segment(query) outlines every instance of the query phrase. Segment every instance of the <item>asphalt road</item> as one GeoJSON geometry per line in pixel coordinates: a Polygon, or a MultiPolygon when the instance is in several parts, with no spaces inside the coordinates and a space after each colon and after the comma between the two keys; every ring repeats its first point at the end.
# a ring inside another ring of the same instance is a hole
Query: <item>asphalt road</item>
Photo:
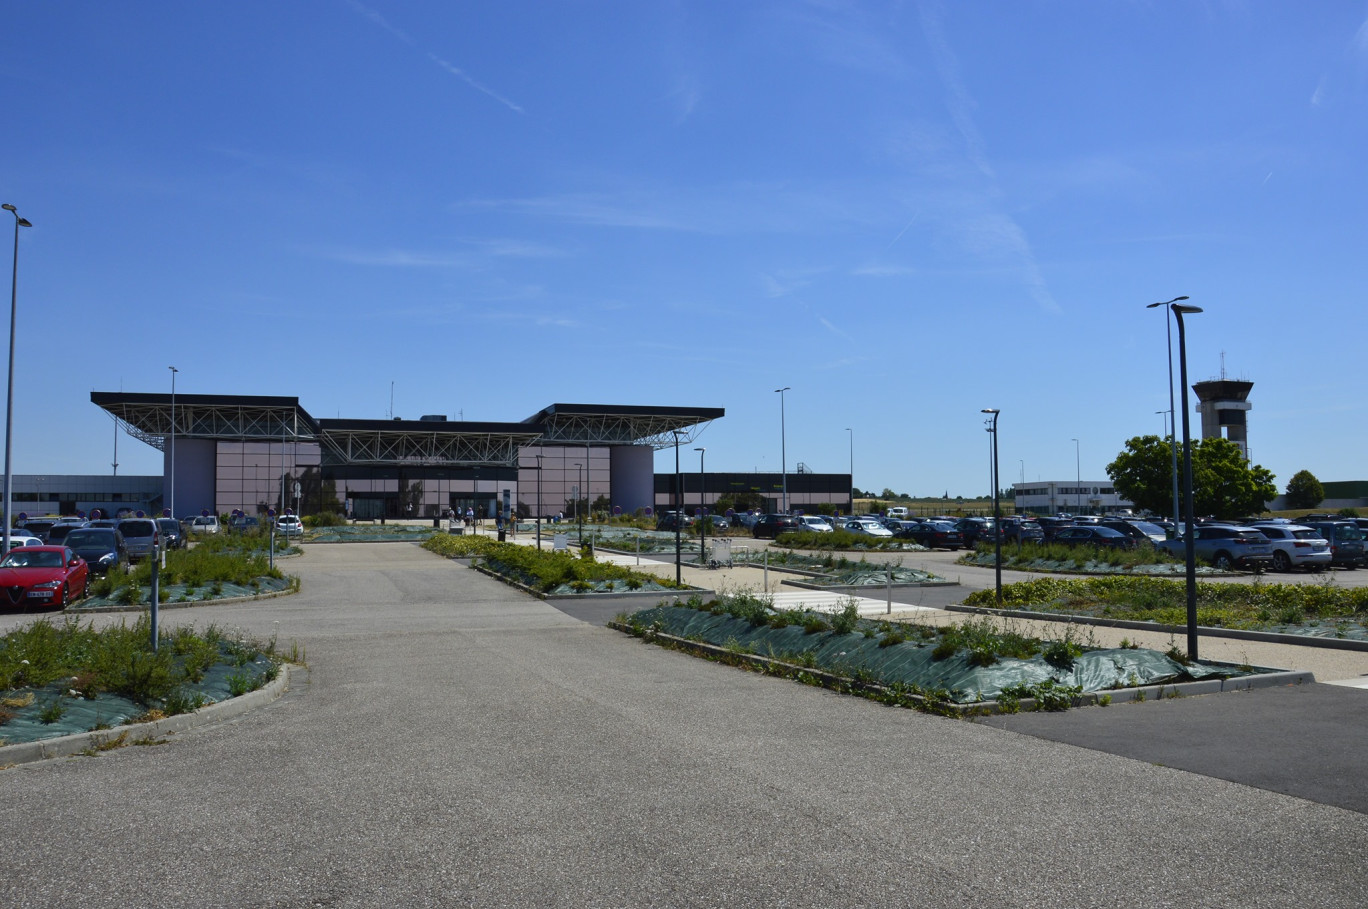
{"type": "Polygon", "coordinates": [[[899,710],[670,653],[583,621],[410,544],[315,545],[289,566],[305,583],[296,597],[166,612],[166,621],[215,622],[306,647],[309,681],[278,702],[227,723],[174,736],[164,744],[13,767],[0,773],[0,826],[7,844],[0,862],[0,905],[29,907],[716,906],[1362,906],[1368,903],[1368,874],[1360,865],[1368,814],[985,725],[899,710]]]}

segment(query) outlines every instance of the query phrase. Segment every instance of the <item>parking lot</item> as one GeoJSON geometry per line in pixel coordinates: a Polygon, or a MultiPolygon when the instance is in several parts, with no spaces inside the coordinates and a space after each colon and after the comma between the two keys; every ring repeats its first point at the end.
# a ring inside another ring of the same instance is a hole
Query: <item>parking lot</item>
{"type": "Polygon", "coordinates": [[[1368,816],[1329,804],[1004,729],[914,713],[707,663],[597,627],[416,546],[394,543],[312,547],[290,565],[304,580],[301,594],[280,599],[164,613],[166,621],[212,622],[306,646],[309,671],[281,701],[228,723],[178,735],[161,744],[11,768],[0,813],[9,840],[0,867],[0,898],[8,905],[152,906],[509,906],[784,905],[788,906],[1203,905],[1360,907],[1368,894],[1360,857],[1368,816]]]}

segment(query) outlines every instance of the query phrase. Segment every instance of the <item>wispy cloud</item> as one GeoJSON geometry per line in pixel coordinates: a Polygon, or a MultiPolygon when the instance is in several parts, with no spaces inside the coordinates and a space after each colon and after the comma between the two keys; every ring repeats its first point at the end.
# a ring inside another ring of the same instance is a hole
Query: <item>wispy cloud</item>
{"type": "MultiPolygon", "coordinates": [[[[457,66],[429,51],[427,55],[429,60],[448,73],[457,77],[471,87],[515,112],[521,114],[526,113],[521,106],[507,97],[477,80],[457,66]]],[[[345,0],[348,6],[358,14],[372,22],[397,39],[408,45],[417,47],[417,43],[407,32],[391,23],[378,12],[355,0],[345,0]]]]}
{"type": "Polygon", "coordinates": [[[876,264],[868,264],[853,268],[851,272],[854,276],[869,277],[895,277],[915,274],[919,271],[911,266],[876,264]]]}
{"type": "Polygon", "coordinates": [[[490,258],[555,258],[565,256],[565,252],[554,247],[519,240],[501,239],[476,239],[465,241],[471,249],[437,250],[419,250],[395,248],[372,250],[349,248],[331,248],[314,250],[315,255],[354,265],[396,268],[439,269],[469,269],[483,267],[490,258]]]}
{"type": "Polygon", "coordinates": [[[930,2],[920,4],[922,30],[946,95],[946,109],[962,140],[964,151],[972,167],[979,173],[981,185],[970,193],[974,197],[955,229],[968,248],[986,257],[1014,262],[1028,293],[1046,312],[1055,313],[1062,311],[1050,292],[1024,229],[1004,210],[1000,186],[974,119],[975,102],[960,73],[958,60],[942,29],[940,6],[930,2]]]}
{"type": "Polygon", "coordinates": [[[355,0],[344,0],[348,5],[359,14],[373,22],[392,35],[402,41],[411,45],[416,42],[405,32],[389,23],[380,13],[363,5],[355,0]]]}
{"type": "Polygon", "coordinates": [[[516,103],[473,78],[458,67],[430,52],[427,57],[444,70],[461,79],[473,88],[520,114],[525,113],[524,109],[516,103]]]}

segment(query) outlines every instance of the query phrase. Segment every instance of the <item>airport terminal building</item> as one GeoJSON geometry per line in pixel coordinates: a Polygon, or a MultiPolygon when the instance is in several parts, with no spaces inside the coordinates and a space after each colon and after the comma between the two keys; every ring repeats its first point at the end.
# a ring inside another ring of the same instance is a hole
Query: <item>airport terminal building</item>
{"type": "Polygon", "coordinates": [[[173,507],[178,517],[206,512],[219,514],[240,510],[250,514],[287,506],[302,514],[318,511],[331,498],[356,518],[429,518],[469,507],[485,517],[512,508],[519,516],[570,514],[576,504],[620,509],[625,513],[660,507],[654,470],[655,450],[690,443],[707,424],[725,414],[723,408],[553,404],[519,422],[454,422],[439,414],[415,420],[315,419],[292,397],[144,394],[120,392],[92,392],[91,401],[112,415],[126,432],[163,452],[166,484],[162,507],[173,507]]]}

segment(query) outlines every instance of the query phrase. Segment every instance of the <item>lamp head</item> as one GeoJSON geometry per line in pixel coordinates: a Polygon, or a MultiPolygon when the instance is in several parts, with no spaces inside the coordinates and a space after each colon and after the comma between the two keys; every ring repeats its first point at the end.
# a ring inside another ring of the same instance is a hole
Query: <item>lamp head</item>
{"type": "Polygon", "coordinates": [[[1181,301],[1189,300],[1189,296],[1178,296],[1169,301],[1165,301],[1148,304],[1145,308],[1154,308],[1167,305],[1181,301]]]}
{"type": "Polygon", "coordinates": [[[1174,303],[1171,308],[1174,312],[1180,315],[1186,314],[1199,313],[1203,312],[1202,307],[1174,303]]]}
{"type": "Polygon", "coordinates": [[[693,449],[693,450],[701,452],[705,452],[706,451],[706,447],[697,447],[693,449]]]}
{"type": "Polygon", "coordinates": [[[1000,411],[996,408],[986,408],[981,410],[982,413],[993,414],[998,414],[1000,411]]]}
{"type": "Polygon", "coordinates": [[[16,207],[9,203],[3,203],[0,207],[7,211],[16,212],[16,207]]]}

